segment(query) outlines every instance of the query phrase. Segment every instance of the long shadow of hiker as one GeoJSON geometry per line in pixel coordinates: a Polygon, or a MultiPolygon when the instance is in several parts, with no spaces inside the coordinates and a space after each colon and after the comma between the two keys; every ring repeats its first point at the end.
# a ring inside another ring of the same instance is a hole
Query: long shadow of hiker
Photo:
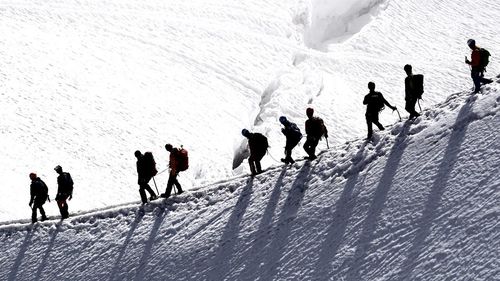
{"type": "Polygon", "coordinates": [[[417,227],[414,239],[410,248],[407,256],[401,267],[398,280],[410,280],[412,272],[419,263],[418,259],[423,249],[426,245],[426,241],[430,234],[433,222],[438,214],[437,210],[441,201],[444,192],[451,173],[457,161],[458,155],[462,144],[465,139],[467,128],[471,121],[475,119],[473,114],[469,114],[477,96],[471,96],[466,101],[466,103],[460,110],[458,114],[450,136],[448,140],[448,144],[440,165],[434,182],[431,188],[421,217],[416,223],[417,227]]]}
{"type": "Polygon", "coordinates": [[[361,267],[370,250],[370,245],[374,238],[374,234],[376,229],[378,220],[385,206],[388,194],[391,188],[394,177],[397,171],[404,152],[408,144],[407,141],[407,135],[409,131],[411,123],[407,121],[396,138],[394,144],[388,157],[384,171],[376,188],[371,205],[367,213],[367,216],[363,222],[360,237],[356,244],[356,250],[347,275],[347,280],[357,281],[362,280],[362,276],[360,274],[361,267]]]}
{"type": "Polygon", "coordinates": [[[241,192],[237,202],[231,215],[229,218],[219,243],[219,245],[216,251],[215,256],[212,261],[212,270],[208,273],[207,280],[224,280],[226,275],[231,268],[230,263],[238,237],[238,235],[242,218],[246,211],[249,205],[252,193],[253,183],[253,178],[250,178],[248,182],[241,192]]]}
{"type": "Polygon", "coordinates": [[[259,273],[266,279],[270,280],[274,278],[277,273],[278,266],[288,242],[291,234],[295,218],[301,205],[303,199],[308,188],[308,184],[310,173],[312,169],[311,162],[307,161],[302,167],[290,189],[289,193],[285,201],[276,225],[276,231],[264,257],[267,258],[263,263],[264,267],[259,273]]]}
{"type": "Polygon", "coordinates": [[[284,167],[281,172],[276,182],[267,205],[265,209],[263,214],[262,219],[254,236],[254,240],[251,244],[251,248],[247,252],[247,256],[254,257],[251,259],[245,259],[246,264],[244,269],[240,275],[243,278],[248,278],[248,276],[253,276],[255,273],[259,264],[256,262],[255,258],[258,258],[261,251],[264,246],[268,243],[270,238],[268,234],[267,230],[270,226],[278,203],[283,183],[283,179],[288,168],[284,167]]]}
{"type": "Polygon", "coordinates": [[[41,276],[44,268],[45,268],[48,261],[50,257],[50,253],[51,253],[54,246],[56,237],[60,230],[60,227],[62,223],[62,220],[55,225],[56,229],[53,232],[51,238],[49,242],[41,263],[39,266],[35,275],[35,279],[33,280],[41,280],[41,276]]]}
{"type": "Polygon", "coordinates": [[[165,207],[161,207],[156,215],[155,221],[153,225],[151,230],[150,235],[146,243],[143,254],[139,260],[140,263],[136,269],[136,275],[134,280],[148,280],[144,276],[149,260],[154,243],[161,225],[166,215],[165,212],[166,212],[165,207]]]}
{"type": "Polygon", "coordinates": [[[26,235],[24,240],[20,248],[18,255],[13,265],[10,273],[8,277],[8,281],[12,281],[16,279],[17,273],[21,264],[25,254],[31,241],[33,234],[37,227],[37,225],[32,225],[28,227],[26,235]]]}
{"type": "Polygon", "coordinates": [[[122,280],[122,277],[119,276],[120,268],[120,263],[131,239],[134,232],[137,227],[141,221],[144,215],[144,211],[143,211],[139,209],[136,213],[134,221],[130,224],[130,228],[123,244],[119,251],[118,255],[112,270],[111,269],[110,275],[111,273],[109,281],[116,280],[122,280]]]}
{"type": "MultiPolygon", "coordinates": [[[[326,276],[330,276],[329,270],[332,268],[330,264],[335,258],[342,242],[348,225],[349,220],[352,215],[357,200],[356,195],[353,195],[362,167],[360,168],[354,169],[348,173],[349,175],[341,195],[337,202],[335,210],[332,216],[333,218],[328,229],[326,231],[327,234],[320,248],[321,250],[314,268],[315,280],[320,280],[326,276]]],[[[366,144],[365,142],[360,147],[356,155],[353,159],[361,158],[366,144]]]]}

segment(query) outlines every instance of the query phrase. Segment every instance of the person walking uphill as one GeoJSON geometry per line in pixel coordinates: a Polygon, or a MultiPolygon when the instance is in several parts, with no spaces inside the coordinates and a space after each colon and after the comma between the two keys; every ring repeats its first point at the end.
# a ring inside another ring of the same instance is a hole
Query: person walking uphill
{"type": "Polygon", "coordinates": [[[363,104],[367,105],[367,109],[365,114],[368,130],[367,139],[371,139],[373,132],[372,127],[372,123],[376,125],[381,130],[386,130],[379,122],[379,112],[384,109],[384,104],[393,110],[397,109],[396,107],[389,104],[380,92],[375,92],[375,83],[369,81],[368,86],[370,92],[364,97],[363,104]]]}
{"type": "Polygon", "coordinates": [[[30,190],[30,194],[31,198],[30,199],[29,205],[32,209],[32,223],[37,222],[37,209],[39,209],[42,216],[41,221],[45,221],[47,218],[43,206],[48,198],[48,188],[46,184],[34,173],[30,173],[29,176],[31,180],[30,190]]]}
{"type": "Polygon", "coordinates": [[[316,159],[315,151],[320,139],[324,136],[327,140],[328,136],[328,132],[326,127],[322,119],[318,117],[313,116],[314,112],[314,108],[307,108],[306,113],[308,120],[305,121],[306,141],[303,147],[308,155],[307,159],[312,160],[316,159]]]}
{"type": "Polygon", "coordinates": [[[145,204],[149,201],[147,201],[146,190],[150,195],[150,200],[154,200],[158,197],[149,185],[149,182],[153,176],[155,176],[157,172],[156,167],[153,156],[150,152],[145,152],[148,153],[143,155],[138,149],[134,154],[137,159],[136,165],[137,169],[139,190],[140,195],[142,203],[145,204]]]}
{"type": "Polygon", "coordinates": [[[292,158],[292,151],[294,147],[298,144],[302,137],[302,134],[296,124],[289,121],[284,115],[279,118],[280,123],[285,127],[280,131],[285,135],[286,139],[285,152],[285,158],[280,160],[286,164],[292,164],[295,162],[292,158]]]}
{"type": "Polygon", "coordinates": [[[410,114],[409,119],[412,119],[420,116],[420,114],[415,110],[415,106],[418,100],[422,97],[423,91],[423,75],[419,74],[417,75],[413,75],[412,70],[412,66],[408,64],[403,67],[407,75],[405,79],[405,110],[410,114]]]}
{"type": "Polygon", "coordinates": [[[170,152],[169,161],[169,166],[170,170],[169,177],[165,193],[161,194],[161,197],[169,198],[171,194],[173,186],[177,188],[179,194],[183,193],[181,186],[177,179],[179,172],[186,170],[188,167],[188,156],[187,151],[183,148],[175,148],[170,144],[166,144],[165,149],[170,152]]]}
{"type": "Polygon", "coordinates": [[[467,44],[472,51],[471,56],[471,61],[468,60],[466,56],[465,63],[471,65],[471,77],[473,81],[474,85],[474,93],[479,93],[481,84],[487,84],[493,82],[492,80],[484,78],[485,69],[489,62],[490,53],[486,50],[478,47],[474,39],[468,39],[467,44]]]}
{"type": "Polygon", "coordinates": [[[62,220],[69,217],[67,201],[72,199],[73,187],[73,181],[71,176],[68,172],[63,172],[62,166],[58,165],[53,169],[59,174],[57,178],[58,189],[57,194],[55,199],[59,208],[62,220]]]}
{"type": "Polygon", "coordinates": [[[259,133],[251,133],[246,129],[242,129],[242,135],[248,139],[248,144],[250,151],[250,156],[248,160],[252,176],[253,175],[259,174],[263,172],[262,171],[260,162],[266,153],[269,146],[267,138],[263,135],[259,133]]]}

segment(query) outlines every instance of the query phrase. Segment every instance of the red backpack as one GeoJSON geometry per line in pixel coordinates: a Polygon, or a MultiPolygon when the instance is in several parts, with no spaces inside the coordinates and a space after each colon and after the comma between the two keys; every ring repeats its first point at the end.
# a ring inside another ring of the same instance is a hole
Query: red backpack
{"type": "Polygon", "coordinates": [[[189,162],[188,151],[185,149],[181,147],[176,154],[177,165],[178,171],[184,171],[188,169],[189,167],[189,162]]]}

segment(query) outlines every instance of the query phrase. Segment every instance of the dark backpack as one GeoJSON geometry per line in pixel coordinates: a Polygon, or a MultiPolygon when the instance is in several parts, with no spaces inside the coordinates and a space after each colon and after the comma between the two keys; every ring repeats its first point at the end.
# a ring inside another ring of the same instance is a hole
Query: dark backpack
{"type": "Polygon", "coordinates": [[[177,165],[178,171],[184,171],[188,169],[189,167],[189,162],[188,151],[181,146],[181,147],[175,154],[175,156],[177,161],[177,165]]]}
{"type": "Polygon", "coordinates": [[[255,137],[256,143],[259,148],[263,150],[267,150],[268,146],[269,148],[268,142],[268,138],[263,135],[259,133],[254,133],[255,137]]]}
{"type": "Polygon", "coordinates": [[[157,168],[156,167],[156,163],[154,159],[153,154],[150,152],[145,152],[143,158],[144,171],[146,171],[149,175],[150,176],[155,176],[158,172],[157,168]]]}
{"type": "Polygon", "coordinates": [[[40,179],[39,181],[40,183],[41,190],[40,192],[41,198],[45,198],[46,199],[42,201],[44,202],[48,200],[50,203],[50,199],[48,193],[48,188],[46,184],[40,179]]]}
{"type": "Polygon", "coordinates": [[[302,134],[300,130],[296,124],[290,122],[289,128],[291,133],[291,137],[294,139],[298,139],[300,140],[302,138],[302,134]]]}
{"type": "Polygon", "coordinates": [[[483,70],[485,70],[486,67],[489,63],[489,58],[491,55],[489,51],[483,48],[480,48],[479,51],[480,56],[480,60],[479,67],[483,70]]]}
{"type": "Polygon", "coordinates": [[[48,196],[48,188],[46,184],[41,180],[40,181],[42,189],[42,194],[48,196]]]}
{"type": "Polygon", "coordinates": [[[421,74],[415,74],[417,75],[413,75],[413,81],[412,79],[413,85],[413,91],[414,97],[416,97],[418,99],[422,99],[422,95],[424,92],[424,76],[421,74]]]}
{"type": "Polygon", "coordinates": [[[373,112],[379,112],[385,109],[385,106],[383,97],[381,93],[380,92],[376,92],[374,93],[370,93],[370,95],[374,95],[369,97],[369,105],[371,104],[370,112],[372,112],[372,110],[376,110],[373,112]]]}
{"type": "Polygon", "coordinates": [[[326,129],[324,122],[321,118],[317,117],[312,117],[311,122],[311,132],[313,136],[316,136],[320,138],[324,135],[325,135],[326,129]]]}

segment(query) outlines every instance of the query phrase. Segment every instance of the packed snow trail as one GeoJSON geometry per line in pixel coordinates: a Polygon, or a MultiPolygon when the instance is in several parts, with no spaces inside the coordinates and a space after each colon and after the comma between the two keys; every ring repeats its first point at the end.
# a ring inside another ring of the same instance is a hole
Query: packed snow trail
{"type": "MultiPolygon", "coordinates": [[[[180,179],[186,189],[247,173],[247,163],[241,157],[245,139],[239,134],[243,127],[266,134],[270,141],[270,152],[277,160],[282,156],[283,141],[278,120],[284,114],[303,129],[306,107],[313,106],[331,130],[330,145],[338,145],[366,134],[362,101],[368,81],[373,80],[391,103],[403,109],[403,64],[412,63],[415,72],[426,74],[426,90],[423,107],[428,108],[443,100],[450,91],[458,91],[472,86],[463,56],[470,53],[465,43],[470,36],[493,54],[488,73],[500,72],[495,54],[500,54],[498,20],[499,2],[495,0],[430,1],[404,0],[399,1],[363,0],[339,1],[309,0],[249,0],[241,2],[226,0],[187,1],[131,0],[114,1],[61,0],[33,1],[3,1],[0,5],[0,105],[2,109],[0,174],[5,191],[0,199],[0,221],[23,219],[29,210],[24,202],[29,198],[29,172],[36,172],[49,185],[49,192],[54,198],[56,175],[52,168],[59,164],[75,178],[75,196],[69,207],[72,212],[104,208],[110,204],[124,204],[138,199],[133,151],[153,151],[160,169],[166,168],[168,155],[164,149],[165,143],[182,144],[190,151],[192,166],[180,179]]],[[[383,124],[397,121],[397,115],[386,112],[380,117],[383,124]]],[[[157,179],[160,189],[164,189],[167,179],[166,173],[157,179]]],[[[55,204],[49,204],[46,213],[53,215],[59,213],[55,204]]],[[[270,158],[264,158],[264,169],[277,165],[270,158]]],[[[303,152],[296,149],[294,157],[301,157],[303,152]]],[[[325,143],[320,143],[319,150],[326,149],[325,143]]]]}
{"type": "Polygon", "coordinates": [[[318,160],[310,162],[302,161],[288,167],[283,166],[271,169],[253,178],[238,178],[143,207],[131,206],[89,215],[76,216],[62,222],[52,221],[32,225],[20,223],[0,226],[1,246],[5,253],[0,258],[0,280],[137,280],[428,280],[494,280],[498,279],[500,231],[498,202],[500,198],[500,146],[497,140],[500,130],[500,85],[497,81],[476,95],[465,92],[452,95],[435,109],[427,110],[415,121],[400,122],[388,127],[386,132],[378,132],[373,142],[353,141],[319,155],[318,160]]]}

